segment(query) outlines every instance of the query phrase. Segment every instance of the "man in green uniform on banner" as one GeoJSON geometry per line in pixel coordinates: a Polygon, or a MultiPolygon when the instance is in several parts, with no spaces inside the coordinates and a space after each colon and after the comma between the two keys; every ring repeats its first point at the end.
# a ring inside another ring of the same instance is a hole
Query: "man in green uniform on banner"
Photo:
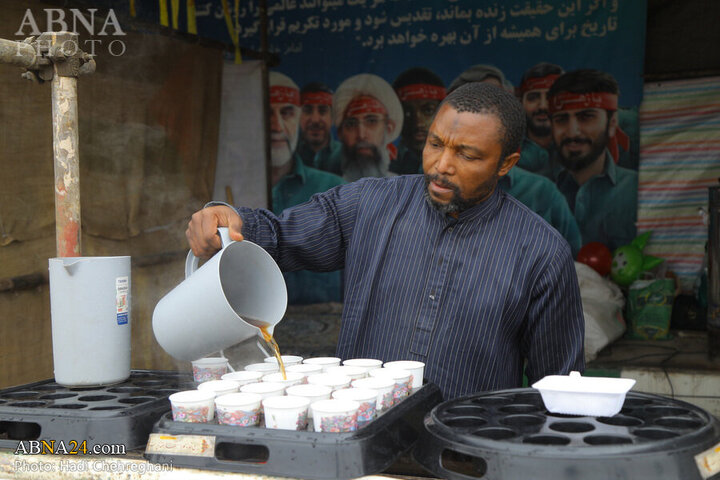
{"type": "Polygon", "coordinates": [[[297,149],[298,154],[306,165],[320,170],[327,171],[339,176],[342,174],[339,159],[339,155],[342,147],[340,143],[332,138],[331,134],[332,118],[332,90],[326,85],[320,82],[311,82],[303,87],[300,92],[301,111],[300,116],[300,128],[301,136],[297,149]]]}
{"type": "Polygon", "coordinates": [[[551,163],[553,145],[550,118],[548,111],[547,92],[555,80],[563,73],[563,69],[557,65],[545,62],[541,62],[528,69],[522,76],[520,84],[516,90],[516,94],[520,100],[525,111],[527,122],[526,135],[521,147],[521,155],[518,166],[528,171],[542,175],[554,181],[559,167],[551,163]]]}
{"type": "Polygon", "coordinates": [[[557,186],[565,196],[580,229],[583,244],[593,241],[601,242],[611,250],[631,242],[636,236],[637,199],[638,179],[637,172],[616,165],[609,149],[611,138],[616,134],[619,87],[612,75],[597,70],[583,69],[563,74],[557,78],[548,92],[549,110],[551,118],[553,140],[556,146],[556,159],[563,168],[558,172],[557,186]]]}
{"type": "MultiPolygon", "coordinates": [[[[300,103],[300,92],[298,86],[288,77],[278,72],[270,72],[269,78],[270,88],[271,126],[271,149],[272,212],[278,215],[287,208],[308,201],[313,194],[323,192],[344,182],[341,177],[304,165],[299,155],[295,153],[299,135],[300,103]]],[[[289,303],[317,303],[341,300],[341,271],[323,273],[304,271],[284,273],[288,291],[289,303]]]]}
{"type": "Polygon", "coordinates": [[[399,174],[411,174],[422,173],[422,152],[425,145],[429,127],[439,104],[445,98],[446,92],[442,79],[430,70],[420,67],[415,67],[402,72],[394,81],[393,86],[401,102],[404,114],[403,127],[397,157],[390,165],[390,171],[399,174]]]}

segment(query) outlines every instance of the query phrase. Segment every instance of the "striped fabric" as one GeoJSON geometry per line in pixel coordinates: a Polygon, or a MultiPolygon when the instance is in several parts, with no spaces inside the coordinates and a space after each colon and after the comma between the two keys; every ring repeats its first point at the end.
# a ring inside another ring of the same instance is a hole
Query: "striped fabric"
{"type": "Polygon", "coordinates": [[[654,231],[645,253],[665,258],[669,269],[677,274],[683,291],[691,291],[702,269],[707,231],[699,211],[700,207],[707,207],[709,186],[718,184],[720,167],[720,77],[693,80],[646,84],[640,113],[641,155],[639,173],[638,212],[638,232],[654,231]]]}
{"type": "Polygon", "coordinates": [[[447,399],[476,392],[521,386],[524,359],[530,383],[549,374],[563,374],[583,368],[584,323],[578,284],[569,246],[559,233],[518,201],[498,189],[489,199],[461,213],[457,219],[442,215],[426,201],[423,175],[413,175],[379,179],[365,179],[315,195],[309,202],[286,210],[279,218],[265,210],[239,209],[245,237],[263,246],[276,259],[283,270],[305,269],[328,270],[346,268],[345,303],[337,353],[342,358],[370,357],[386,361],[406,359],[426,362],[425,377],[439,386],[447,399]]]}

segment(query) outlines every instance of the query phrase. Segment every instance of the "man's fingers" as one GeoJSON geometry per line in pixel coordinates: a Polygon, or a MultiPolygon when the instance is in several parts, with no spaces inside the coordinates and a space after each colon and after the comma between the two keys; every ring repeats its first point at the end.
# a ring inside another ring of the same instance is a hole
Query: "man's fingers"
{"type": "Polygon", "coordinates": [[[235,241],[240,241],[245,240],[241,232],[242,228],[242,222],[241,218],[237,215],[228,218],[228,226],[229,230],[228,230],[230,238],[235,241]]]}

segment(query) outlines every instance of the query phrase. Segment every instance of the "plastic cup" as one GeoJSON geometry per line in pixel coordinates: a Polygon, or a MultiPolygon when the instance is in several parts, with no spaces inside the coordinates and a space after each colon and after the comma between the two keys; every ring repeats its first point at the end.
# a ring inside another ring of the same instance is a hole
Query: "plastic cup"
{"type": "Polygon", "coordinates": [[[411,373],[411,388],[413,392],[423,386],[423,378],[425,365],[423,362],[406,360],[404,361],[395,361],[384,363],[384,368],[395,368],[408,371],[411,373]]]}
{"type": "Polygon", "coordinates": [[[292,372],[286,372],[286,379],[283,378],[283,374],[280,372],[275,372],[262,377],[262,382],[271,382],[283,384],[286,388],[291,386],[296,385],[307,383],[306,375],[302,373],[292,372]]]}
{"type": "Polygon", "coordinates": [[[349,366],[365,368],[369,373],[369,371],[377,368],[381,368],[383,364],[382,360],[366,358],[355,358],[353,359],[347,359],[342,362],[343,366],[349,366]]]}
{"type": "Polygon", "coordinates": [[[259,363],[247,364],[244,368],[245,371],[258,371],[264,373],[262,374],[267,374],[279,371],[279,367],[277,363],[274,364],[270,363],[263,362],[259,363]]]}
{"type": "Polygon", "coordinates": [[[219,380],[212,380],[198,384],[197,390],[210,391],[214,393],[216,397],[227,394],[232,393],[237,393],[240,386],[237,382],[230,380],[219,380]]]}
{"type": "MultiPolygon", "coordinates": [[[[303,357],[299,356],[289,355],[281,355],[282,360],[285,367],[299,364],[303,362],[303,357]]],[[[263,362],[278,365],[277,358],[273,357],[266,357],[263,362]]]]}
{"type": "Polygon", "coordinates": [[[276,396],[281,396],[285,394],[285,385],[273,382],[258,382],[244,385],[240,387],[240,392],[245,393],[255,393],[261,395],[263,400],[264,399],[276,396]]]}
{"type": "Polygon", "coordinates": [[[258,425],[261,417],[261,406],[262,396],[254,393],[233,393],[216,397],[215,402],[218,423],[222,424],[245,427],[258,425]]]}
{"type": "Polygon", "coordinates": [[[352,380],[351,378],[343,375],[334,375],[327,373],[323,373],[319,374],[314,374],[307,377],[307,381],[309,384],[329,386],[335,390],[337,390],[349,387],[352,380]]]}
{"type": "Polygon", "coordinates": [[[240,387],[241,386],[250,383],[254,383],[260,381],[265,374],[264,372],[256,371],[237,371],[235,372],[227,373],[220,378],[223,380],[231,380],[238,383],[240,387]]]}
{"type": "Polygon", "coordinates": [[[361,367],[349,366],[336,366],[328,369],[326,373],[333,375],[342,375],[350,377],[352,381],[353,380],[367,377],[368,372],[365,368],[361,367]]]}
{"type": "Polygon", "coordinates": [[[377,391],[377,401],[376,405],[377,415],[380,415],[393,406],[393,395],[395,388],[395,380],[391,378],[372,377],[362,379],[354,380],[351,387],[365,389],[371,389],[377,391]]]}
{"type": "Polygon", "coordinates": [[[369,374],[371,377],[382,378],[392,378],[395,382],[395,386],[393,392],[393,405],[397,404],[410,394],[410,384],[412,375],[409,371],[392,368],[381,368],[370,371],[369,374]]]}
{"type": "Polygon", "coordinates": [[[218,380],[228,371],[228,360],[223,357],[208,357],[190,362],[192,363],[193,377],[196,382],[203,382],[211,380],[218,380]]]}
{"type": "Polygon", "coordinates": [[[352,400],[357,401],[360,405],[358,411],[357,419],[358,429],[362,428],[377,417],[377,409],[376,411],[378,393],[377,390],[364,388],[351,388],[339,390],[332,393],[333,399],[348,400],[352,400]]]}
{"type": "Polygon", "coordinates": [[[288,396],[276,396],[262,400],[266,428],[293,430],[305,430],[307,427],[307,416],[310,400],[304,397],[288,396]]]}
{"type": "Polygon", "coordinates": [[[348,400],[330,399],[317,401],[311,404],[311,408],[313,412],[313,422],[315,431],[331,433],[350,432],[357,430],[357,420],[358,410],[360,406],[359,402],[352,400],[348,400]]]}
{"type": "Polygon", "coordinates": [[[214,404],[215,394],[211,391],[189,390],[175,393],[169,396],[172,409],[173,421],[193,423],[205,423],[211,421],[214,417],[214,404]]]}
{"type": "Polygon", "coordinates": [[[341,359],[337,357],[310,357],[312,358],[307,358],[303,360],[303,364],[320,365],[323,367],[323,371],[327,371],[328,368],[340,365],[341,359]]]}
{"type": "MultiPolygon", "coordinates": [[[[302,384],[300,385],[294,385],[287,388],[285,393],[288,395],[307,398],[312,403],[316,401],[330,399],[333,390],[332,387],[321,385],[302,384]]],[[[312,418],[312,409],[308,409],[308,419],[312,418]]]]}
{"type": "Polygon", "coordinates": [[[295,372],[302,373],[306,375],[309,375],[323,372],[323,368],[322,365],[318,365],[306,364],[302,363],[302,364],[291,365],[286,368],[286,373],[295,372]]]}

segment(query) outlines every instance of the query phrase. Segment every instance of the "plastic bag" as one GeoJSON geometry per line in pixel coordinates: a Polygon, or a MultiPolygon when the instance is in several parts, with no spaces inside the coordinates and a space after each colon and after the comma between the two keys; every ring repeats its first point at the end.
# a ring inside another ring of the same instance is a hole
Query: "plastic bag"
{"type": "Polygon", "coordinates": [[[601,276],[593,268],[575,261],[576,270],[579,282],[585,322],[585,361],[588,362],[596,358],[598,352],[607,345],[622,336],[626,329],[626,325],[622,315],[625,299],[619,287],[601,276]]]}

